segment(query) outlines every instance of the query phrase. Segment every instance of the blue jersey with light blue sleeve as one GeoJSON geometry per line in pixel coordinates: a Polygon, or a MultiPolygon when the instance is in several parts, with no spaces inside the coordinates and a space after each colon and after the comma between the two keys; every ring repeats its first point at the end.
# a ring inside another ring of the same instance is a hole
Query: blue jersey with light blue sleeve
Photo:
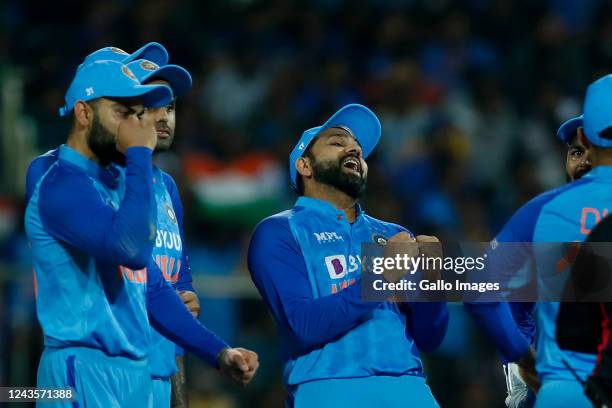
{"type": "Polygon", "coordinates": [[[409,375],[424,376],[419,350],[428,351],[435,349],[443,340],[448,322],[448,310],[445,303],[404,304],[401,311],[398,304],[386,302],[365,302],[361,300],[361,244],[374,243],[377,236],[390,237],[405,229],[397,225],[381,221],[367,215],[359,209],[355,222],[349,224],[343,211],[339,211],[327,202],[300,196],[293,209],[272,216],[259,223],[252,237],[248,257],[249,269],[254,282],[270,309],[277,324],[284,363],[284,382],[290,388],[314,380],[323,379],[369,377],[378,375],[395,376],[409,375]]]}
{"type": "Polygon", "coordinates": [[[150,262],[155,233],[154,216],[155,206],[152,189],[151,148],[131,147],[126,153],[127,166],[124,180],[112,169],[104,169],[65,145],[60,147],[57,161],[51,165],[34,189],[26,210],[25,225],[33,256],[33,261],[37,282],[37,312],[45,337],[45,345],[55,347],[83,346],[100,349],[109,355],[120,355],[135,359],[145,358],[149,347],[149,331],[145,302],[146,278],[141,270],[150,262]]]}
{"type": "MultiPolygon", "coordinates": [[[[525,234],[534,243],[582,242],[596,223],[600,221],[608,212],[609,203],[612,202],[612,166],[597,166],[579,180],[536,197],[519,210],[504,229],[502,237],[525,234]]],[[[555,328],[559,306],[559,302],[539,302],[536,309],[537,327],[536,337],[537,355],[537,363],[536,368],[542,381],[559,379],[574,380],[574,376],[563,364],[564,358],[580,377],[585,378],[593,369],[596,359],[594,354],[582,353],[559,349],[555,336],[555,328]]],[[[557,246],[540,251],[536,245],[531,255],[537,271],[539,288],[544,289],[549,286],[548,278],[560,285],[564,283],[563,276],[569,273],[569,263],[560,269],[563,264],[559,261],[565,258],[564,248],[557,246]]],[[[502,318],[504,304],[500,303],[486,318],[481,315],[477,317],[490,336],[498,329],[494,321],[502,318]]],[[[520,342],[516,336],[512,339],[499,339],[496,343],[500,350],[506,348],[505,342],[520,342]]],[[[479,308],[476,303],[470,308],[479,308]]]]}
{"type": "MultiPolygon", "coordinates": [[[[176,184],[170,175],[154,167],[154,171],[161,182],[155,184],[155,192],[158,220],[170,220],[170,224],[178,224],[179,232],[170,228],[157,225],[157,233],[153,256],[165,279],[180,291],[194,291],[192,284],[191,270],[188,256],[184,246],[184,236],[182,224],[183,216],[183,207],[176,184]],[[177,222],[171,221],[174,216],[177,222]]],[[[183,349],[170,342],[153,329],[152,334],[152,351],[150,358],[151,372],[154,377],[166,377],[172,375],[176,370],[174,354],[183,354],[183,349]]],[[[36,186],[43,176],[58,159],[60,148],[56,148],[36,157],[29,165],[26,176],[26,201],[30,200],[36,186]]],[[[118,172],[125,173],[120,167],[114,166],[118,172]]]]}

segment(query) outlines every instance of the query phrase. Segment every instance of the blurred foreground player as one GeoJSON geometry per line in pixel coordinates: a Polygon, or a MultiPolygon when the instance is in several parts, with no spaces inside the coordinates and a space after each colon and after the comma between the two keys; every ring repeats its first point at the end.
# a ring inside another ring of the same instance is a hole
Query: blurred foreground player
{"type": "Polygon", "coordinates": [[[413,303],[365,302],[361,300],[361,244],[376,242],[383,238],[391,242],[415,239],[403,227],[376,219],[365,214],[358,202],[366,189],[367,165],[364,159],[373,151],[380,137],[380,122],[373,112],[361,105],[351,104],[340,109],[323,125],[305,131],[290,155],[289,169],[292,183],[300,196],[293,208],[265,219],[257,226],[250,243],[248,263],[252,279],[269,307],[278,326],[284,364],[284,382],[289,394],[287,405],[293,407],[439,407],[426,382],[419,351],[432,351],[442,342],[447,328],[448,314],[446,303],[413,303]]]}
{"type": "MultiPolygon", "coordinates": [[[[76,402],[82,406],[141,406],[150,404],[151,384],[147,356],[150,350],[150,330],[148,314],[152,325],[164,335],[220,369],[242,385],[251,379],[257,364],[255,353],[239,349],[230,349],[224,342],[194,319],[164,280],[161,272],[151,257],[155,236],[156,209],[151,158],[157,139],[152,117],[144,112],[143,106],[156,107],[169,105],[173,97],[171,89],[163,85],[141,86],[129,68],[119,62],[106,60],[90,63],[79,69],[66,95],[66,106],[60,110],[62,115],[72,114],[73,126],[66,145],[60,147],[57,160],[37,183],[26,210],[26,229],[33,253],[38,288],[37,311],[45,337],[45,346],[38,373],[38,387],[75,388],[76,402]],[[110,164],[123,152],[126,166],[123,172],[110,164]]],[[[66,401],[55,404],[59,406],[73,406],[73,402],[66,401]]]]}
{"type": "MultiPolygon", "coordinates": [[[[612,76],[608,75],[591,84],[587,91],[584,108],[583,128],[578,128],[578,136],[581,143],[588,149],[592,170],[579,180],[557,189],[542,194],[529,202],[516,213],[504,228],[505,242],[566,243],[581,242],[598,221],[612,199],[612,140],[607,129],[612,127],[612,113],[608,101],[612,96],[612,76]],[[600,216],[588,216],[596,211],[600,216]]],[[[536,407],[590,407],[591,403],[583,394],[580,382],[576,380],[575,375],[583,379],[587,377],[595,365],[596,354],[577,351],[561,350],[556,340],[556,326],[559,302],[540,302],[537,307],[537,373],[541,384],[536,401],[536,407]]],[[[528,353],[529,344],[508,318],[508,305],[504,303],[489,304],[475,304],[467,306],[503,354],[512,362],[528,353]]],[[[537,251],[534,261],[540,280],[548,278],[560,283],[568,276],[570,262],[559,262],[567,257],[569,253],[562,253],[559,245],[558,258],[552,257],[550,249],[545,257],[537,251]]],[[[515,255],[515,259],[525,259],[532,254],[528,252],[515,255]]],[[[493,248],[489,253],[494,257],[496,252],[493,248]]],[[[512,270],[512,265],[504,265],[508,269],[512,270]]]]}

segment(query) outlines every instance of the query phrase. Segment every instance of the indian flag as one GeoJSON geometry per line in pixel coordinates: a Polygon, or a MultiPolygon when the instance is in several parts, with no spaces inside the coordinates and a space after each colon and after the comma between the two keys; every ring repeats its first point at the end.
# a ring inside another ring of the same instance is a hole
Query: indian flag
{"type": "Polygon", "coordinates": [[[271,154],[252,152],[230,162],[222,162],[207,154],[195,153],[187,156],[184,162],[188,180],[197,202],[198,214],[205,219],[217,221],[232,225],[252,227],[263,218],[281,210],[286,207],[286,202],[287,183],[285,173],[279,162],[271,154]]]}

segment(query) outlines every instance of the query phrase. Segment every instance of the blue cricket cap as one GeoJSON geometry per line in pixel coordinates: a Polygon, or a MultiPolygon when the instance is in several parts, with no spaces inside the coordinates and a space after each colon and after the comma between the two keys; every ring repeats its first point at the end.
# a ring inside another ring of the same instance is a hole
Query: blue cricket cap
{"type": "Polygon", "coordinates": [[[295,165],[296,161],[302,156],[311,142],[322,132],[330,128],[339,127],[347,129],[355,138],[361,146],[363,159],[367,158],[375,148],[381,136],[381,125],[377,116],[368,108],[360,104],[350,104],[341,108],[335,113],[321,126],[315,127],[304,131],[299,141],[290,154],[289,166],[291,182],[295,187],[297,184],[297,171],[295,165]]]}
{"type": "Polygon", "coordinates": [[[131,54],[130,54],[119,48],[111,46],[99,49],[86,56],[82,64],[80,64],[77,70],[95,61],[108,60],[118,61],[127,64],[138,59],[145,59],[153,62],[158,65],[166,65],[169,60],[169,55],[164,46],[156,42],[151,42],[146,44],[131,54]]]}
{"type": "Polygon", "coordinates": [[[145,83],[152,78],[159,78],[168,81],[173,91],[175,97],[183,96],[191,87],[192,83],[192,77],[186,69],[177,65],[168,65],[160,66],[151,61],[143,59],[140,59],[130,62],[127,66],[134,74],[140,83],[145,83]]]}
{"type": "Polygon", "coordinates": [[[60,116],[65,116],[71,111],[77,101],[88,101],[104,97],[117,98],[142,97],[145,107],[159,107],[168,105],[173,99],[172,89],[164,85],[141,85],[128,67],[120,62],[110,61],[97,61],[87,65],[78,70],[65,96],[66,105],[59,110],[60,116]]]}
{"type": "Polygon", "coordinates": [[[592,83],[587,89],[583,113],[583,126],[585,134],[590,142],[597,146],[607,148],[612,147],[612,139],[601,138],[600,133],[606,129],[612,126],[612,75],[608,74],[592,83]]]}
{"type": "Polygon", "coordinates": [[[578,128],[583,126],[583,115],[571,118],[564,122],[559,128],[557,132],[557,136],[562,142],[566,143],[570,143],[571,139],[575,135],[578,128]]]}

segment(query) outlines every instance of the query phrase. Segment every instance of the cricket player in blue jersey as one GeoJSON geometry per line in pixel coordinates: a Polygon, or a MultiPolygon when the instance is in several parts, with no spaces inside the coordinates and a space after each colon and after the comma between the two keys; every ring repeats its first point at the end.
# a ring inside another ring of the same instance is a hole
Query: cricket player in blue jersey
{"type": "MultiPolygon", "coordinates": [[[[287,405],[291,407],[439,407],[426,382],[419,351],[433,351],[442,341],[447,330],[448,312],[446,303],[413,303],[367,302],[361,300],[361,244],[368,243],[415,241],[414,236],[401,226],[376,219],[366,214],[358,203],[364,192],[367,176],[366,158],[372,153],[380,137],[381,127],[377,116],[364,105],[350,104],[337,111],[325,124],[305,131],[290,155],[289,168],[292,184],[300,196],[293,208],[265,219],[256,227],[251,240],[248,257],[248,265],[253,281],[269,307],[278,326],[284,369],[283,374],[285,386],[289,393],[287,405]]],[[[418,236],[417,241],[434,242],[433,237],[418,236]]]]}
{"type": "MultiPolygon", "coordinates": [[[[242,349],[233,349],[195,320],[166,281],[151,256],[156,234],[156,211],[152,155],[157,139],[153,118],[143,111],[143,105],[152,108],[166,106],[174,99],[171,89],[163,85],[141,85],[131,71],[120,62],[107,60],[90,63],[79,69],[66,95],[66,104],[60,111],[62,115],[72,114],[73,124],[67,144],[60,147],[58,158],[36,184],[26,211],[26,229],[34,257],[34,267],[38,283],[37,310],[45,338],[45,347],[39,368],[38,387],[74,387],[76,401],[83,406],[141,406],[150,404],[151,380],[147,357],[150,350],[150,323],[163,335],[219,368],[234,380],[243,384],[250,381],[258,365],[255,353],[242,349]],[[125,169],[123,173],[109,164],[117,159],[118,152],[124,153],[125,169]]],[[[73,406],[68,401],[57,406],[73,406]]]]}
{"type": "MultiPolygon", "coordinates": [[[[185,304],[197,319],[200,308],[198,299],[192,286],[189,260],[184,245],[182,205],[176,184],[170,175],[154,166],[155,179],[162,181],[155,184],[155,194],[158,211],[157,235],[153,255],[166,280],[172,283],[185,304]]],[[[101,59],[111,59],[127,63],[130,69],[141,83],[156,83],[170,86],[176,98],[187,92],[191,86],[191,76],[184,68],[174,65],[167,65],[169,57],[167,51],[161,44],[153,42],[145,45],[131,55],[116,47],[106,47],[89,54],[81,65],[101,59]],[[148,57],[159,63],[137,58],[148,57]],[[161,70],[158,64],[164,65],[161,70]]],[[[173,406],[186,406],[185,375],[181,348],[175,360],[174,345],[153,330],[152,339],[152,350],[149,356],[149,362],[153,379],[153,400],[156,406],[169,407],[171,398],[173,406]]],[[[149,110],[154,117],[158,140],[154,152],[162,152],[170,149],[174,136],[176,99],[167,106],[149,110]]],[[[36,183],[57,159],[59,149],[55,149],[33,160],[28,170],[26,196],[30,196],[36,183]]]]}
{"type": "MultiPolygon", "coordinates": [[[[183,222],[183,207],[175,180],[168,174],[154,165],[155,191],[157,210],[157,235],[153,254],[155,261],[161,270],[166,281],[178,291],[179,295],[195,317],[198,318],[200,306],[192,284],[189,260],[184,245],[183,222]]],[[[149,114],[154,117],[157,139],[156,152],[168,151],[173,143],[176,120],[175,110],[177,98],[183,95],[191,88],[192,80],[188,71],[178,65],[168,65],[160,66],[148,60],[141,59],[128,63],[128,67],[142,84],[160,84],[170,86],[176,98],[168,105],[160,108],[149,108],[149,114]]],[[[185,375],[182,355],[177,355],[176,345],[158,333],[153,329],[151,335],[151,352],[148,357],[153,383],[153,397],[154,407],[167,408],[171,406],[175,407],[188,405],[185,387],[185,375]]]]}
{"type": "MultiPolygon", "coordinates": [[[[564,122],[557,131],[557,136],[567,147],[565,158],[565,168],[567,181],[571,182],[579,179],[591,170],[589,155],[589,150],[581,143],[578,131],[582,126],[582,114],[564,122]]],[[[511,362],[504,361],[504,370],[508,395],[505,401],[507,408],[528,408],[533,406],[535,402],[535,394],[528,387],[521,377],[518,364],[511,362]]],[[[535,302],[513,302],[509,304],[514,320],[531,344],[535,338],[536,327],[534,314],[535,302]]],[[[496,241],[501,242],[502,237],[498,236],[496,241]]]]}
{"type": "MultiPolygon", "coordinates": [[[[498,236],[497,242],[530,242],[541,243],[582,242],[592,229],[608,213],[608,206],[612,199],[612,136],[612,110],[608,102],[612,94],[612,75],[607,75],[590,85],[586,94],[582,127],[577,130],[579,140],[588,150],[592,169],[579,180],[536,197],[517,211],[498,236]]],[[[559,302],[539,302],[536,309],[537,328],[536,335],[537,358],[536,367],[541,386],[537,394],[536,407],[592,407],[591,403],[585,396],[581,386],[565,363],[569,364],[578,376],[584,379],[592,372],[596,359],[596,354],[560,349],[556,340],[555,331],[559,302]]],[[[508,361],[528,360],[529,340],[519,330],[511,317],[508,303],[481,304],[475,303],[466,305],[471,312],[508,361]]],[[[557,269],[567,254],[559,253],[558,259],[535,252],[534,261],[539,281],[554,275],[559,280],[569,272],[569,261],[562,270],[557,269]]],[[[524,259],[531,254],[517,254],[517,259],[524,259]]],[[[493,249],[489,253],[493,258],[497,250],[493,249]]]]}

